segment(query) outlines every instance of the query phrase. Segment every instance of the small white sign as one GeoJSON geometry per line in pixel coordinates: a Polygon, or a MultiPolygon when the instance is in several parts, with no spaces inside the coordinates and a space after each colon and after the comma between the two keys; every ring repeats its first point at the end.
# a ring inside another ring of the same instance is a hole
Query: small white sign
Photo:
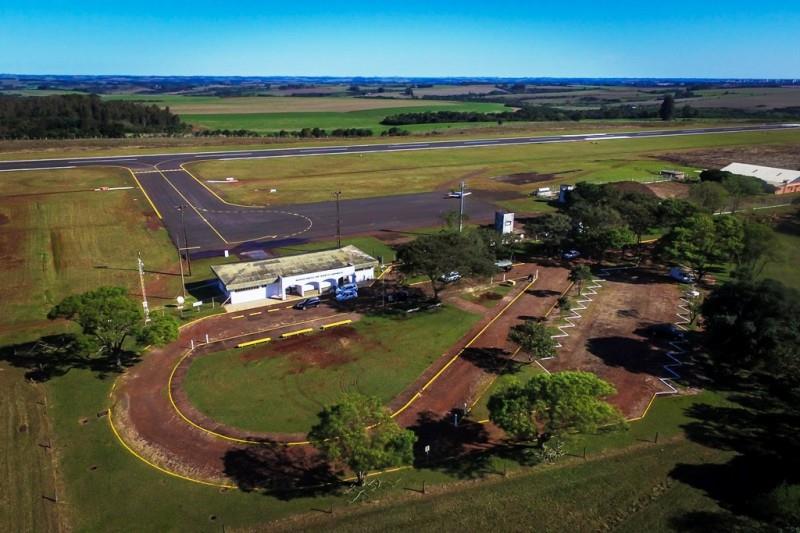
{"type": "Polygon", "coordinates": [[[199,307],[203,305],[203,301],[197,301],[192,303],[192,306],[196,308],[197,307],[199,307]]]}

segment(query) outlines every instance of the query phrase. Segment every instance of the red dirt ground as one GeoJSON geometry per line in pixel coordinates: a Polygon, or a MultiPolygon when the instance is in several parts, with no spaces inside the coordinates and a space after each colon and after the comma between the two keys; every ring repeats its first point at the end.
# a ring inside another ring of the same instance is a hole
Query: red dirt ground
{"type": "MultiPolygon", "coordinates": [[[[647,328],[656,324],[675,322],[679,293],[677,286],[664,276],[638,269],[619,272],[601,282],[602,286],[586,310],[578,312],[584,317],[575,321],[577,327],[566,329],[570,337],[558,339],[562,345],[556,358],[541,362],[549,371],[584,370],[593,372],[616,387],[618,393],[609,401],[619,408],[628,419],[642,416],[654,393],[669,390],[658,378],[666,376],[663,365],[670,362],[664,354],[668,349],[665,339],[655,339],[648,335],[647,328]]],[[[552,317],[551,324],[561,324],[556,317],[552,317]]]]}

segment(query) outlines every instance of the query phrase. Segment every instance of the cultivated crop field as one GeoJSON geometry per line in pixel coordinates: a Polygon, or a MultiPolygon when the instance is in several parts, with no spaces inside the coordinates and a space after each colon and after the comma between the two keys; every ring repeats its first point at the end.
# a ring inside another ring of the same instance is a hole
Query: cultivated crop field
{"type": "Polygon", "coordinates": [[[349,198],[369,197],[440,190],[445,191],[465,179],[471,189],[506,193],[505,199],[522,198],[537,187],[562,182],[592,181],[599,182],[657,179],[658,170],[677,167],[675,163],[661,160],[662,154],[699,148],[762,145],[789,145],[800,142],[800,132],[788,131],[689,136],[654,139],[623,139],[591,142],[457,149],[408,151],[399,153],[355,154],[284,159],[199,162],[188,167],[199,179],[206,180],[233,176],[241,180],[235,184],[212,185],[218,193],[231,202],[247,204],[312,202],[330,199],[330,191],[339,189],[349,198]],[[496,177],[532,172],[546,176],[539,183],[519,185],[496,177]],[[277,194],[264,194],[271,188],[279,189],[277,194]]]}
{"type": "Polygon", "coordinates": [[[424,111],[432,106],[446,110],[482,110],[503,109],[502,105],[487,103],[472,104],[468,103],[431,101],[411,99],[402,100],[388,99],[344,97],[295,97],[273,96],[233,97],[164,95],[132,95],[105,95],[105,99],[118,100],[139,101],[164,107],[169,106],[172,111],[181,115],[200,115],[273,113],[315,113],[320,112],[343,113],[355,111],[382,110],[380,114],[394,114],[397,108],[413,111],[424,111]]]}
{"type": "MultiPolygon", "coordinates": [[[[330,98],[334,105],[327,106],[333,110],[327,110],[324,105],[318,108],[311,106],[308,112],[302,102],[291,104],[298,107],[294,110],[267,112],[257,112],[250,108],[245,111],[212,113],[208,111],[202,113],[180,112],[181,118],[194,126],[209,129],[244,129],[261,133],[275,132],[282,130],[292,131],[316,127],[328,130],[340,128],[361,128],[372,129],[376,134],[389,128],[379,123],[387,116],[401,113],[429,111],[467,111],[496,112],[508,110],[504,105],[489,103],[460,103],[412,101],[416,106],[399,106],[397,102],[390,100],[362,100],[352,103],[344,99],[330,98]],[[361,102],[377,102],[382,105],[357,105],[361,102]],[[345,100],[344,105],[337,104],[337,100],[345,100]]],[[[451,124],[421,124],[404,126],[405,130],[419,132],[445,128],[451,124]]],[[[483,126],[492,125],[484,122],[483,126]]],[[[303,102],[308,98],[300,98],[303,102]]]]}

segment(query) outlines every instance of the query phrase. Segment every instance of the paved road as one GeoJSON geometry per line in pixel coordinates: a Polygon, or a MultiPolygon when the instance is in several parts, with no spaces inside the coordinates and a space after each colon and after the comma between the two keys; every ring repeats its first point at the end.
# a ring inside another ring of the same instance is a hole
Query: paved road
{"type": "MultiPolygon", "coordinates": [[[[247,207],[228,204],[209,190],[205,185],[183,169],[184,164],[207,160],[234,160],[427,150],[611,140],[633,138],[645,138],[776,130],[800,128],[800,124],[766,124],[760,125],[642,131],[608,134],[598,133],[571,135],[355,145],[116,156],[6,161],[0,162],[0,172],[9,171],[74,168],[89,166],[119,166],[128,168],[134,173],[156,208],[177,247],[190,247],[194,253],[217,253],[224,249],[239,249],[249,247],[271,247],[335,236],[336,207],[334,202],[328,202],[270,207],[247,207]]],[[[438,224],[444,214],[457,208],[457,201],[443,198],[441,192],[341,201],[343,236],[383,230],[396,231],[438,224]]],[[[471,195],[467,202],[467,212],[472,220],[482,222],[490,220],[494,209],[490,202],[471,195]]]]}

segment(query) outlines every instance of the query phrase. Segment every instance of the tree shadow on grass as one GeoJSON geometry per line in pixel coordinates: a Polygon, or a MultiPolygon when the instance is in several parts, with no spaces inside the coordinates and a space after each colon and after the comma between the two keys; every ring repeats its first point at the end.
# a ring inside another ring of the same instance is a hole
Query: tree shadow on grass
{"type": "Polygon", "coordinates": [[[490,456],[486,451],[491,448],[488,434],[484,425],[464,418],[462,409],[455,409],[446,415],[441,416],[428,411],[420,414],[415,425],[409,428],[417,435],[418,439],[414,446],[415,467],[439,470],[463,479],[479,478],[493,472],[490,462],[490,456]],[[429,452],[425,454],[425,448],[429,446],[429,452]],[[458,415],[458,424],[454,421],[458,415]]]}
{"type": "Polygon", "coordinates": [[[106,357],[90,357],[77,336],[72,334],[57,334],[42,337],[36,341],[0,347],[0,360],[5,361],[15,367],[26,369],[25,378],[33,381],[44,382],[56,377],[63,376],[73,369],[82,369],[94,372],[99,379],[105,379],[111,375],[115,375],[138,362],[139,356],[132,352],[124,352],[120,357],[122,368],[117,367],[116,358],[106,357]]]}
{"type": "MultiPolygon", "coordinates": [[[[794,491],[800,482],[800,447],[796,434],[800,426],[800,411],[797,407],[797,391],[786,384],[784,379],[758,374],[739,373],[739,391],[727,396],[734,403],[723,406],[696,404],[688,408],[686,414],[693,420],[682,427],[688,438],[704,446],[732,453],[732,457],[725,463],[679,464],[671,471],[670,476],[702,491],[735,516],[736,520],[746,524],[753,519],[761,528],[765,525],[784,527],[797,526],[800,522],[800,506],[797,501],[780,501],[781,491],[794,491]]],[[[709,519],[729,520],[727,514],[709,519]]]]}
{"type": "Polygon", "coordinates": [[[301,497],[307,497],[333,493],[346,485],[317,451],[307,447],[290,447],[274,442],[265,442],[259,445],[236,449],[226,452],[223,457],[224,471],[237,485],[243,492],[261,492],[285,501],[301,497]]]}
{"type": "Polygon", "coordinates": [[[522,364],[510,358],[510,354],[505,350],[498,348],[465,348],[460,357],[485,371],[497,375],[513,373],[519,372],[522,364]]]}
{"type": "Polygon", "coordinates": [[[416,425],[409,427],[418,437],[414,450],[415,459],[414,467],[436,470],[461,479],[477,479],[504,473],[497,468],[497,460],[509,460],[521,464],[531,466],[539,463],[541,459],[537,447],[525,444],[491,440],[487,425],[463,417],[462,409],[453,409],[448,414],[443,416],[428,412],[420,413],[416,425]],[[424,452],[427,446],[430,446],[428,453],[424,452]],[[457,414],[459,423],[454,422],[457,414]]]}

